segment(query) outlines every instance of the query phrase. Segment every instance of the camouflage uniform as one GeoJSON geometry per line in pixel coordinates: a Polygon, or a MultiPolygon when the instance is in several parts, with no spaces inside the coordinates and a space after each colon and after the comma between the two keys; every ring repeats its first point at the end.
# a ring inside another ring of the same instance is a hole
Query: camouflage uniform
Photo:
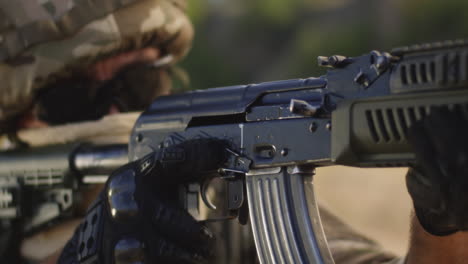
{"type": "Polygon", "coordinates": [[[38,90],[50,80],[66,74],[77,68],[86,70],[88,66],[100,59],[120,52],[133,50],[155,44],[164,52],[173,56],[175,62],[187,53],[193,36],[193,30],[190,22],[185,14],[185,0],[14,0],[0,0],[0,81],[0,122],[12,119],[30,107],[38,90]]]}
{"type": "MultiPolygon", "coordinates": [[[[175,63],[188,52],[193,35],[193,29],[184,12],[185,8],[185,0],[0,0],[0,81],[0,122],[12,119],[30,107],[37,91],[53,78],[58,78],[71,72],[75,68],[85,69],[98,60],[117,53],[140,48],[155,44],[167,53],[173,55],[175,63]]],[[[357,264],[372,263],[398,263],[399,259],[383,251],[374,242],[363,237],[353,231],[326,210],[321,210],[324,227],[332,253],[337,263],[357,264]]],[[[239,236],[242,232],[247,238],[236,237],[235,242],[243,241],[242,246],[227,243],[217,251],[225,253],[220,257],[223,263],[239,262],[253,261],[254,249],[250,233],[244,228],[229,226],[220,228],[219,232],[225,235],[231,234],[223,240],[233,242],[232,236],[239,236]],[[245,242],[250,239],[250,247],[245,242]]]]}
{"type": "MultiPolygon", "coordinates": [[[[158,48],[163,55],[171,55],[174,64],[188,52],[193,36],[193,28],[185,12],[186,4],[185,0],[0,0],[0,135],[13,127],[16,120],[33,106],[38,92],[49,83],[80,71],[87,72],[90,66],[102,59],[125,52],[151,46],[158,48]]],[[[12,229],[0,230],[0,256],[9,255],[15,259],[20,237],[15,234],[12,229]]],[[[3,259],[2,263],[17,263],[3,259]]],[[[0,137],[0,148],[2,143],[0,137]]]]}
{"type": "MultiPolygon", "coordinates": [[[[323,207],[320,207],[320,214],[324,230],[331,253],[336,264],[404,264],[404,259],[386,251],[375,242],[367,238],[355,231],[323,207]]],[[[250,226],[240,226],[236,221],[232,222],[212,223],[208,226],[216,235],[218,243],[215,246],[216,250],[215,258],[211,263],[238,264],[236,263],[251,264],[260,263],[256,257],[255,247],[250,226]]]]}
{"type": "Polygon", "coordinates": [[[371,240],[356,232],[327,210],[323,208],[320,208],[320,213],[323,226],[327,239],[330,250],[336,264],[404,264],[404,259],[387,252],[379,246],[376,242],[371,240]]]}

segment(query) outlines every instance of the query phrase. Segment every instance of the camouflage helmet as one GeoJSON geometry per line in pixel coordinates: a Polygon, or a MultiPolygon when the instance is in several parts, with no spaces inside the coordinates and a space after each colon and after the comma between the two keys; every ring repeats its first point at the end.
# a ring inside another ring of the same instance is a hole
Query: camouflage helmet
{"type": "Polygon", "coordinates": [[[0,122],[11,119],[25,111],[34,102],[34,96],[48,80],[74,67],[86,68],[98,60],[111,55],[152,45],[158,46],[164,53],[173,55],[173,63],[184,56],[190,47],[193,36],[193,28],[185,13],[186,0],[14,0],[0,0],[0,122]]]}

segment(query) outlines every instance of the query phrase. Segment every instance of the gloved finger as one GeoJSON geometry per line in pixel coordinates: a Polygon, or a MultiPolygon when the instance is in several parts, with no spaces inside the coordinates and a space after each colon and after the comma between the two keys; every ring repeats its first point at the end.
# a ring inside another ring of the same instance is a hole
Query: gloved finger
{"type": "Polygon", "coordinates": [[[160,236],[155,235],[148,238],[148,253],[152,264],[153,263],[178,263],[182,264],[197,263],[205,263],[210,256],[203,253],[187,249],[182,246],[178,243],[176,244],[160,236]]]}
{"type": "Polygon", "coordinates": [[[146,219],[150,229],[162,234],[167,238],[173,241],[179,241],[187,247],[196,250],[201,250],[208,247],[212,237],[208,235],[203,226],[195,221],[189,214],[175,205],[178,192],[177,188],[163,188],[166,184],[159,184],[167,177],[172,177],[175,175],[165,175],[160,172],[159,160],[155,160],[155,155],[149,155],[139,161],[136,165],[136,188],[134,196],[139,208],[140,213],[143,219],[146,219]]]}
{"type": "Polygon", "coordinates": [[[141,185],[151,186],[153,188],[157,188],[161,191],[169,190],[173,192],[173,187],[186,183],[195,181],[204,177],[208,177],[220,167],[227,157],[225,141],[213,139],[198,139],[184,142],[180,144],[167,147],[146,156],[135,162],[136,181],[141,183],[141,185]]]}
{"type": "MultiPolygon", "coordinates": [[[[212,238],[202,225],[194,220],[193,217],[176,205],[178,190],[175,188],[168,188],[164,191],[157,187],[158,179],[161,178],[159,172],[147,174],[138,174],[136,178],[136,189],[134,197],[138,205],[141,217],[144,219],[150,229],[148,231],[154,230],[170,240],[179,242],[183,244],[188,248],[192,248],[196,250],[200,250],[210,246],[210,242],[212,238]],[[152,179],[152,181],[145,181],[144,178],[152,179]]],[[[151,162],[152,157],[148,157],[151,162]]],[[[149,168],[153,165],[147,165],[149,168]]]]}
{"type": "MultiPolygon", "coordinates": [[[[448,173],[450,173],[451,182],[448,194],[452,205],[451,211],[461,219],[466,219],[468,218],[468,214],[465,209],[468,208],[468,201],[466,198],[466,191],[468,188],[468,137],[467,139],[468,131],[468,121],[466,118],[466,109],[459,105],[450,112],[450,122],[456,125],[453,135],[451,135],[452,139],[452,144],[450,147],[450,151],[448,173]]],[[[463,220],[459,221],[462,222],[466,222],[463,220]]]]}
{"type": "Polygon", "coordinates": [[[425,130],[431,142],[434,147],[435,153],[439,159],[449,162],[450,157],[453,156],[453,150],[456,149],[458,143],[456,138],[459,137],[458,128],[459,123],[457,118],[456,113],[449,111],[449,109],[445,107],[435,107],[431,108],[431,112],[429,116],[425,118],[424,122],[425,130]]]}
{"type": "Polygon", "coordinates": [[[163,183],[168,184],[179,184],[193,181],[204,175],[211,171],[216,171],[225,161],[227,156],[226,151],[226,142],[224,141],[213,139],[195,139],[176,145],[165,148],[159,153],[159,162],[161,166],[158,171],[159,177],[162,177],[163,183]]]}
{"type": "Polygon", "coordinates": [[[418,179],[425,184],[428,185],[435,182],[439,182],[441,177],[438,166],[436,166],[436,162],[434,155],[435,151],[433,146],[431,140],[427,134],[425,125],[423,122],[425,121],[418,121],[413,124],[408,130],[407,136],[409,143],[410,143],[415,154],[416,161],[416,165],[421,173],[420,175],[424,176],[426,180],[422,179],[418,179]]]}
{"type": "Polygon", "coordinates": [[[415,207],[415,212],[421,226],[428,232],[433,235],[440,236],[444,236],[452,234],[458,231],[457,222],[454,218],[452,214],[450,214],[445,211],[439,213],[427,208],[415,207]]]}
{"type": "MultiPolygon", "coordinates": [[[[467,162],[467,152],[468,146],[467,142],[468,128],[467,122],[463,117],[461,112],[456,109],[454,110],[450,110],[446,108],[435,108],[433,112],[428,118],[426,122],[426,127],[433,143],[436,152],[434,156],[436,164],[439,166],[441,173],[447,177],[450,177],[452,182],[456,182],[459,185],[466,180],[465,172],[463,172],[467,162]]],[[[452,185],[451,188],[456,188],[456,185],[452,185]]],[[[450,193],[456,190],[450,190],[450,193]]]]}
{"type": "Polygon", "coordinates": [[[446,197],[444,197],[448,202],[449,210],[456,215],[460,216],[464,215],[465,209],[468,205],[465,192],[468,187],[468,167],[467,163],[468,159],[467,155],[468,147],[466,143],[467,127],[467,123],[464,119],[461,112],[456,109],[451,111],[445,107],[432,109],[431,115],[426,119],[425,126],[435,150],[434,157],[435,163],[439,168],[440,173],[449,181],[447,184],[446,197]]]}
{"type": "Polygon", "coordinates": [[[210,231],[206,227],[199,223],[189,214],[185,211],[166,202],[164,202],[153,199],[152,203],[147,203],[151,208],[145,208],[144,212],[144,217],[151,220],[151,228],[159,234],[169,241],[177,242],[178,245],[183,247],[192,252],[196,252],[201,255],[209,255],[213,246],[214,238],[210,231]]]}
{"type": "Polygon", "coordinates": [[[468,104],[464,107],[460,106],[454,109],[455,116],[456,130],[456,136],[452,139],[456,144],[453,150],[452,149],[455,174],[461,177],[459,182],[464,182],[468,181],[468,104]]]}
{"type": "Polygon", "coordinates": [[[444,211],[447,207],[440,188],[435,183],[431,182],[417,168],[410,168],[407,173],[406,178],[406,184],[410,195],[414,203],[416,208],[429,208],[434,209],[438,212],[444,211]]]}

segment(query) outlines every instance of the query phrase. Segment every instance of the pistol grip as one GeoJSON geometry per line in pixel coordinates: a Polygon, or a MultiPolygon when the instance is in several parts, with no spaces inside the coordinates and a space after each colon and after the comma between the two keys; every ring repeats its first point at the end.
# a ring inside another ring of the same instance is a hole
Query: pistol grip
{"type": "Polygon", "coordinates": [[[334,262],[331,256],[323,230],[313,190],[312,179],[314,168],[309,166],[303,167],[283,167],[258,170],[249,172],[246,177],[246,183],[250,216],[258,256],[262,264],[288,263],[333,264],[334,262]]]}

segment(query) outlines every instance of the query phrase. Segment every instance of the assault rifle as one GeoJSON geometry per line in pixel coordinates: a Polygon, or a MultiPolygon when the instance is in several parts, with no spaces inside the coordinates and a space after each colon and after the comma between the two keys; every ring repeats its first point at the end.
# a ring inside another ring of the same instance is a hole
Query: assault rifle
{"type": "MultiPolygon", "coordinates": [[[[318,209],[314,198],[312,180],[315,167],[335,164],[363,167],[385,167],[408,166],[414,161],[414,155],[406,139],[406,130],[416,121],[429,114],[433,106],[446,106],[465,115],[468,120],[468,43],[462,40],[420,45],[394,49],[390,53],[374,51],[359,57],[330,56],[318,58],[319,65],[330,68],[326,74],[318,78],[298,79],[210,89],[159,98],[141,115],[134,127],[128,148],[128,160],[136,160],[151,152],[191,139],[202,138],[215,138],[229,142],[230,159],[214,178],[226,184],[225,198],[215,206],[208,195],[209,181],[198,182],[181,187],[181,201],[187,210],[199,221],[217,220],[236,217],[243,222],[249,214],[259,259],[263,263],[333,263],[321,225],[318,209]],[[205,213],[209,209],[216,213],[205,213]]],[[[2,168],[9,164],[1,163],[2,168]]]]}
{"type": "Polygon", "coordinates": [[[124,164],[128,163],[128,150],[126,145],[117,145],[95,146],[85,143],[77,143],[69,145],[58,145],[36,148],[22,148],[0,153],[0,220],[7,227],[16,220],[21,219],[21,232],[27,233],[50,223],[50,221],[67,215],[80,198],[77,191],[86,185],[93,184],[105,183],[109,174],[124,164]]]}

